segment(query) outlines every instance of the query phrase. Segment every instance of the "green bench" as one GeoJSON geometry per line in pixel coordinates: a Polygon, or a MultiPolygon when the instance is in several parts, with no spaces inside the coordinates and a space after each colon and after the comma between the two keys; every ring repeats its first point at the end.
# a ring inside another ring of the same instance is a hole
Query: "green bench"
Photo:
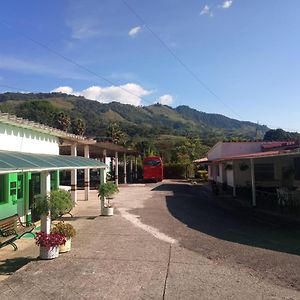
{"type": "Polygon", "coordinates": [[[18,239],[22,237],[24,235],[28,233],[33,235],[34,236],[35,236],[33,232],[32,232],[36,225],[32,224],[26,224],[22,223],[18,215],[17,214],[10,217],[0,220],[0,248],[5,246],[7,245],[11,245],[13,246],[15,251],[18,249],[16,244],[14,242],[18,239]]]}

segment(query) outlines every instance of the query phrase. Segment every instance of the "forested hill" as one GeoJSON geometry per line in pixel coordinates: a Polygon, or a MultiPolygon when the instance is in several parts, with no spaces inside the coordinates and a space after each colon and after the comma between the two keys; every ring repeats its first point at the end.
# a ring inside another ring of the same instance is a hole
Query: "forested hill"
{"type": "Polygon", "coordinates": [[[20,93],[5,93],[0,95],[0,110],[3,112],[8,112],[28,119],[46,124],[50,126],[57,127],[57,115],[62,113],[73,120],[82,119],[86,126],[85,134],[92,137],[103,137],[107,135],[108,124],[117,123],[121,129],[127,134],[128,138],[132,140],[146,139],[156,139],[165,135],[173,137],[191,136],[200,138],[203,144],[210,146],[220,139],[230,139],[234,138],[243,139],[249,139],[262,138],[268,128],[254,123],[235,120],[219,114],[212,114],[198,111],[187,106],[180,106],[176,108],[158,104],[140,107],[113,102],[106,104],[86,99],[82,97],[73,96],[59,93],[30,93],[26,94],[20,93]]]}

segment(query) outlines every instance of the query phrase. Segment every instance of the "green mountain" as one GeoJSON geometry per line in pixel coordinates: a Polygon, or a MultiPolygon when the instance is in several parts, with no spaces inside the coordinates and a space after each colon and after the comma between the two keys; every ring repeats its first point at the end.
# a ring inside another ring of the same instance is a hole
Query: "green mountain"
{"type": "Polygon", "coordinates": [[[74,119],[81,118],[86,124],[86,135],[98,138],[105,136],[108,124],[113,122],[118,123],[121,128],[131,139],[148,138],[157,138],[162,135],[177,136],[179,137],[188,135],[200,138],[204,144],[211,145],[221,139],[230,139],[234,138],[243,139],[249,139],[262,138],[264,134],[268,129],[266,126],[259,125],[249,122],[241,121],[229,118],[219,114],[212,114],[198,111],[187,106],[180,106],[176,108],[158,104],[140,107],[114,102],[105,104],[79,97],[58,93],[30,93],[26,94],[18,93],[5,93],[0,95],[0,110],[52,126],[56,127],[55,114],[62,111],[74,119]]]}

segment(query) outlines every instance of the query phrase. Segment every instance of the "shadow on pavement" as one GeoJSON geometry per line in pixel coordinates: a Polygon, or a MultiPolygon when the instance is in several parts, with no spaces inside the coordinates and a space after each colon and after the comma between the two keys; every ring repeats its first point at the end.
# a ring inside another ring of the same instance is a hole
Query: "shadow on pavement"
{"type": "Polygon", "coordinates": [[[293,222],[288,222],[277,217],[266,214],[258,214],[251,208],[240,207],[234,204],[232,200],[228,200],[229,197],[215,196],[207,192],[207,189],[202,186],[191,185],[187,184],[162,184],[152,190],[154,191],[170,191],[173,195],[166,196],[166,202],[169,212],[177,219],[189,227],[198,231],[217,238],[237,243],[288,253],[300,255],[300,245],[299,241],[300,231],[300,227],[299,223],[293,222]]]}
{"type": "Polygon", "coordinates": [[[38,260],[36,258],[28,257],[19,257],[17,258],[13,258],[4,260],[0,260],[0,275],[9,275],[13,273],[27,264],[32,261],[38,260]]]}

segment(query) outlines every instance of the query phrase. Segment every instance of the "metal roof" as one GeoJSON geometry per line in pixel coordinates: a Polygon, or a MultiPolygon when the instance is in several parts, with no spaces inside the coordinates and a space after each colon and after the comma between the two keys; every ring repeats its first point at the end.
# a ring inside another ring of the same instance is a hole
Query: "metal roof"
{"type": "Polygon", "coordinates": [[[86,158],[78,156],[51,155],[18,152],[6,151],[0,151],[0,174],[19,172],[37,171],[37,172],[49,170],[62,170],[81,169],[106,168],[106,165],[98,160],[86,158]]]}
{"type": "Polygon", "coordinates": [[[260,152],[245,154],[232,156],[228,157],[222,157],[213,161],[214,162],[230,161],[235,160],[252,159],[256,159],[270,157],[275,157],[291,155],[299,155],[300,153],[299,151],[283,150],[279,150],[275,151],[260,152]]]}

